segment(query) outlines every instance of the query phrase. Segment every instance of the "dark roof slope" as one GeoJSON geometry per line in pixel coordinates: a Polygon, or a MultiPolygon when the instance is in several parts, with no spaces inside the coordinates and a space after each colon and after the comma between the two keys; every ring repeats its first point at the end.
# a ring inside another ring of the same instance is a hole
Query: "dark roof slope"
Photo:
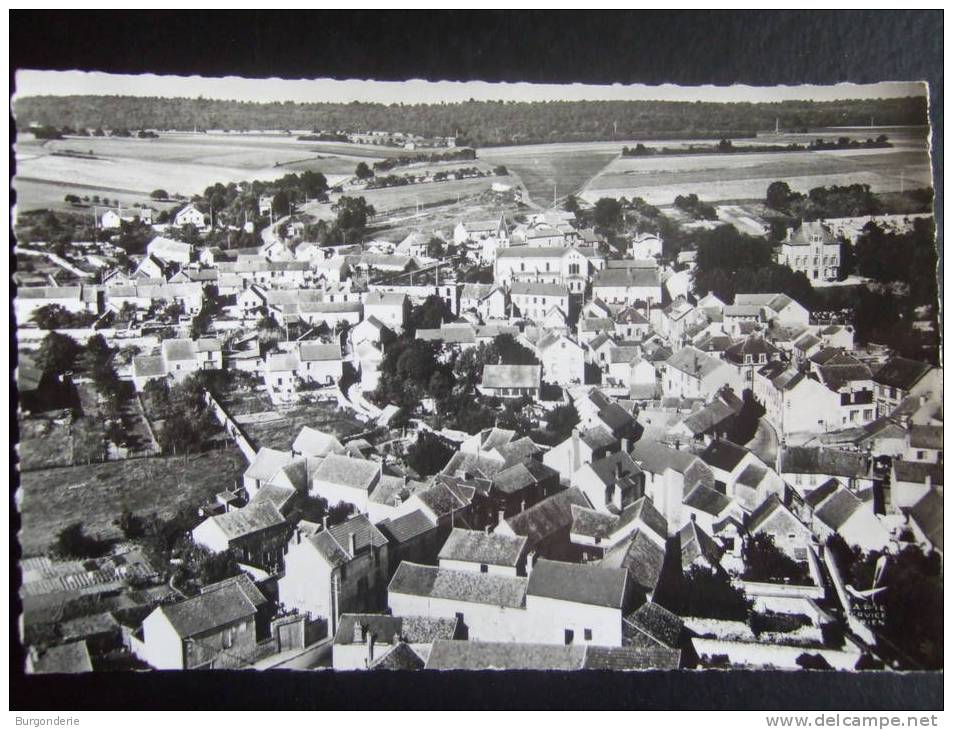
{"type": "Polygon", "coordinates": [[[874,373],[873,379],[879,384],[908,390],[914,386],[922,377],[928,373],[932,366],[927,363],[901,357],[893,357],[874,373]]]}
{"type": "Polygon", "coordinates": [[[526,594],[570,602],[614,608],[621,608],[625,593],[626,575],[624,570],[588,564],[569,563],[540,559],[532,568],[526,594]]]}

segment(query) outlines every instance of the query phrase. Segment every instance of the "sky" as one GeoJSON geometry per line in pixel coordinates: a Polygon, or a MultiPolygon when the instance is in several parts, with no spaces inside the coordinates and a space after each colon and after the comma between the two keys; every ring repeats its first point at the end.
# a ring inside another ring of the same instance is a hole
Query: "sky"
{"type": "Polygon", "coordinates": [[[406,82],[320,79],[313,80],[255,79],[234,77],[208,78],[196,76],[122,75],[99,72],[18,70],[16,74],[16,95],[119,95],[229,99],[258,102],[281,101],[310,102],[330,102],[431,103],[482,100],[544,101],[551,100],[646,100],[738,102],[883,98],[926,95],[926,85],[915,82],[892,82],[862,85],[853,84],[758,87],[739,85],[724,87],[707,86],[685,87],[674,85],[615,85],[501,83],[410,80],[406,82]]]}

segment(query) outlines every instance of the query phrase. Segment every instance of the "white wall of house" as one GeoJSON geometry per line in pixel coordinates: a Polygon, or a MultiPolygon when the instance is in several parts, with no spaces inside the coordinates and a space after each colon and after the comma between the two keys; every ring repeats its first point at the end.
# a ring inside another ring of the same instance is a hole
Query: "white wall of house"
{"type": "Polygon", "coordinates": [[[506,576],[511,577],[517,577],[516,566],[511,566],[488,564],[484,564],[468,561],[453,560],[442,558],[439,561],[439,567],[447,569],[506,576]],[[485,566],[486,570],[482,570],[485,566]]]}
{"type": "Polygon", "coordinates": [[[526,611],[527,619],[525,629],[526,642],[553,644],[566,644],[566,630],[572,631],[572,644],[591,644],[599,646],[622,646],[622,620],[621,609],[570,602],[541,596],[528,595],[526,599],[526,611]],[[587,630],[591,638],[587,639],[587,630]]]}
{"type": "Polygon", "coordinates": [[[389,592],[388,604],[394,615],[417,615],[453,618],[460,614],[468,630],[469,639],[477,641],[522,642],[527,641],[527,613],[524,609],[490,605],[440,598],[434,598],[389,592]]]}
{"type": "Polygon", "coordinates": [[[155,609],[143,622],[143,643],[141,659],[156,669],[163,670],[184,670],[183,641],[161,609],[155,609]]]}
{"type": "Polygon", "coordinates": [[[228,538],[217,523],[213,517],[209,517],[192,530],[192,539],[195,544],[204,546],[214,553],[226,552],[229,548],[229,542],[228,538]]]}
{"type": "Polygon", "coordinates": [[[284,557],[285,572],[278,582],[279,601],[287,608],[295,608],[302,612],[309,612],[314,617],[330,618],[332,609],[331,602],[331,568],[310,542],[303,537],[299,543],[294,538],[289,542],[287,551],[284,557]]]}

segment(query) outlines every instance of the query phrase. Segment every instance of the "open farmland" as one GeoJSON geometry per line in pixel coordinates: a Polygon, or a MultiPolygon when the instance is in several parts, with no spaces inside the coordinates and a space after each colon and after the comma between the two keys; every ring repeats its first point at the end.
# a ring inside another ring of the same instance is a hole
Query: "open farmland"
{"type": "Polygon", "coordinates": [[[40,142],[25,134],[16,144],[17,176],[14,181],[21,209],[28,210],[62,203],[63,196],[70,192],[80,195],[104,194],[128,204],[146,201],[151,191],[159,188],[186,195],[197,194],[211,184],[272,179],[304,169],[325,172],[332,181],[351,174],[356,164],[355,157],[344,158],[323,150],[315,143],[299,141],[292,137],[261,135],[170,134],[151,140],[86,137],[40,142]],[[93,156],[89,157],[67,156],[69,152],[93,156]]]}
{"type": "Polygon", "coordinates": [[[247,464],[236,446],[230,444],[224,449],[191,456],[140,459],[27,472],[21,474],[21,488],[18,494],[22,527],[19,538],[25,556],[40,555],[47,551],[59,531],[72,522],[81,521],[89,534],[105,538],[117,538],[121,536],[113,521],[127,508],[137,514],[146,515],[156,512],[163,516],[169,517],[183,504],[205,502],[226,487],[230,487],[240,480],[247,464]]]}
{"type": "MultiPolygon", "coordinates": [[[[874,192],[887,192],[907,188],[929,186],[931,182],[930,159],[925,139],[902,137],[892,149],[853,149],[811,152],[700,154],[618,158],[587,185],[583,197],[591,202],[601,197],[640,197],[655,205],[670,205],[676,196],[694,193],[706,201],[747,200],[762,199],[769,184],[776,180],[785,180],[794,190],[805,193],[817,186],[868,184],[874,192]]],[[[829,138],[832,132],[824,132],[824,137],[829,138]]]]}
{"type": "Polygon", "coordinates": [[[587,143],[575,144],[565,143],[548,145],[535,145],[481,149],[478,154],[481,159],[493,165],[505,165],[510,172],[521,179],[533,203],[547,207],[552,201],[555,188],[556,198],[563,198],[582,189],[590,179],[598,173],[621,152],[622,143],[587,143]]]}
{"type": "Polygon", "coordinates": [[[446,202],[454,202],[459,198],[476,195],[489,191],[494,183],[515,186],[519,186],[519,181],[510,176],[487,176],[489,177],[431,183],[426,183],[386,188],[355,191],[348,194],[354,196],[363,196],[379,213],[408,208],[413,209],[418,203],[423,206],[446,202]]]}

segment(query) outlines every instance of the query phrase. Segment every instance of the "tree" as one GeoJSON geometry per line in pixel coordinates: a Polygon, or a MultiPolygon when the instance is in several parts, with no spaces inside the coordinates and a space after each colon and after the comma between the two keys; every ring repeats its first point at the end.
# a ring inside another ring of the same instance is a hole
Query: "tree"
{"type": "Polygon", "coordinates": [[[746,541],[742,551],[745,568],[744,578],[756,582],[809,584],[810,578],[807,564],[793,559],[775,545],[772,535],[765,533],[757,533],[746,541]]]}
{"type": "Polygon", "coordinates": [[[563,206],[566,211],[576,214],[578,214],[580,207],[578,200],[575,195],[571,194],[566,198],[563,206]]]}
{"type": "Polygon", "coordinates": [[[77,358],[81,351],[81,347],[72,337],[55,332],[51,332],[43,338],[33,360],[41,371],[59,375],[74,369],[77,358]]]}
{"type": "Polygon", "coordinates": [[[792,192],[788,183],[781,181],[775,181],[770,184],[767,189],[765,202],[768,207],[776,210],[783,211],[787,210],[792,197],[792,192]]]}
{"type": "Polygon", "coordinates": [[[622,206],[620,202],[613,198],[600,198],[596,203],[594,207],[593,218],[596,227],[606,231],[613,230],[621,226],[622,220],[622,206]]]}
{"type": "Polygon", "coordinates": [[[436,259],[443,257],[446,251],[444,241],[438,237],[431,237],[427,245],[427,257],[436,259]]]}
{"type": "Polygon", "coordinates": [[[150,197],[154,200],[168,200],[170,196],[168,192],[164,189],[156,189],[151,192],[150,197]]]}
{"type": "Polygon", "coordinates": [[[668,608],[679,615],[739,621],[747,621],[750,604],[743,590],[734,586],[727,575],[722,571],[712,572],[703,567],[695,565],[683,576],[678,591],[670,598],[668,608]]]}
{"type": "Polygon", "coordinates": [[[366,180],[374,177],[375,173],[365,162],[361,161],[358,164],[355,170],[355,176],[360,180],[366,180]]]}
{"type": "Polygon", "coordinates": [[[547,430],[551,433],[555,443],[560,443],[570,436],[574,427],[579,423],[580,419],[576,408],[573,403],[570,403],[558,406],[550,411],[546,418],[546,424],[547,430]]]}
{"type": "Polygon", "coordinates": [[[405,457],[405,462],[421,476],[429,476],[435,474],[445,467],[456,450],[443,438],[431,431],[421,431],[418,435],[416,440],[407,450],[405,457]]]}
{"type": "Polygon", "coordinates": [[[146,529],[146,522],[126,507],[113,524],[121,530],[125,538],[131,540],[136,540],[145,535],[146,529]]]}
{"type": "Polygon", "coordinates": [[[452,322],[455,318],[445,300],[441,297],[436,295],[430,295],[419,305],[412,307],[408,320],[407,331],[412,334],[419,329],[436,329],[446,322],[452,322]]]}
{"type": "Polygon", "coordinates": [[[336,215],[336,227],[343,232],[360,234],[366,229],[368,219],[374,215],[376,211],[372,206],[368,204],[364,197],[351,197],[343,196],[332,206],[332,210],[336,215]]]}
{"type": "Polygon", "coordinates": [[[54,552],[62,557],[83,559],[100,557],[109,552],[109,544],[86,534],[83,524],[77,521],[70,524],[58,532],[53,547],[54,552]]]}
{"type": "Polygon", "coordinates": [[[274,194],[272,201],[272,210],[276,216],[283,216],[288,215],[291,211],[291,200],[288,193],[284,190],[279,190],[274,194]]]}

